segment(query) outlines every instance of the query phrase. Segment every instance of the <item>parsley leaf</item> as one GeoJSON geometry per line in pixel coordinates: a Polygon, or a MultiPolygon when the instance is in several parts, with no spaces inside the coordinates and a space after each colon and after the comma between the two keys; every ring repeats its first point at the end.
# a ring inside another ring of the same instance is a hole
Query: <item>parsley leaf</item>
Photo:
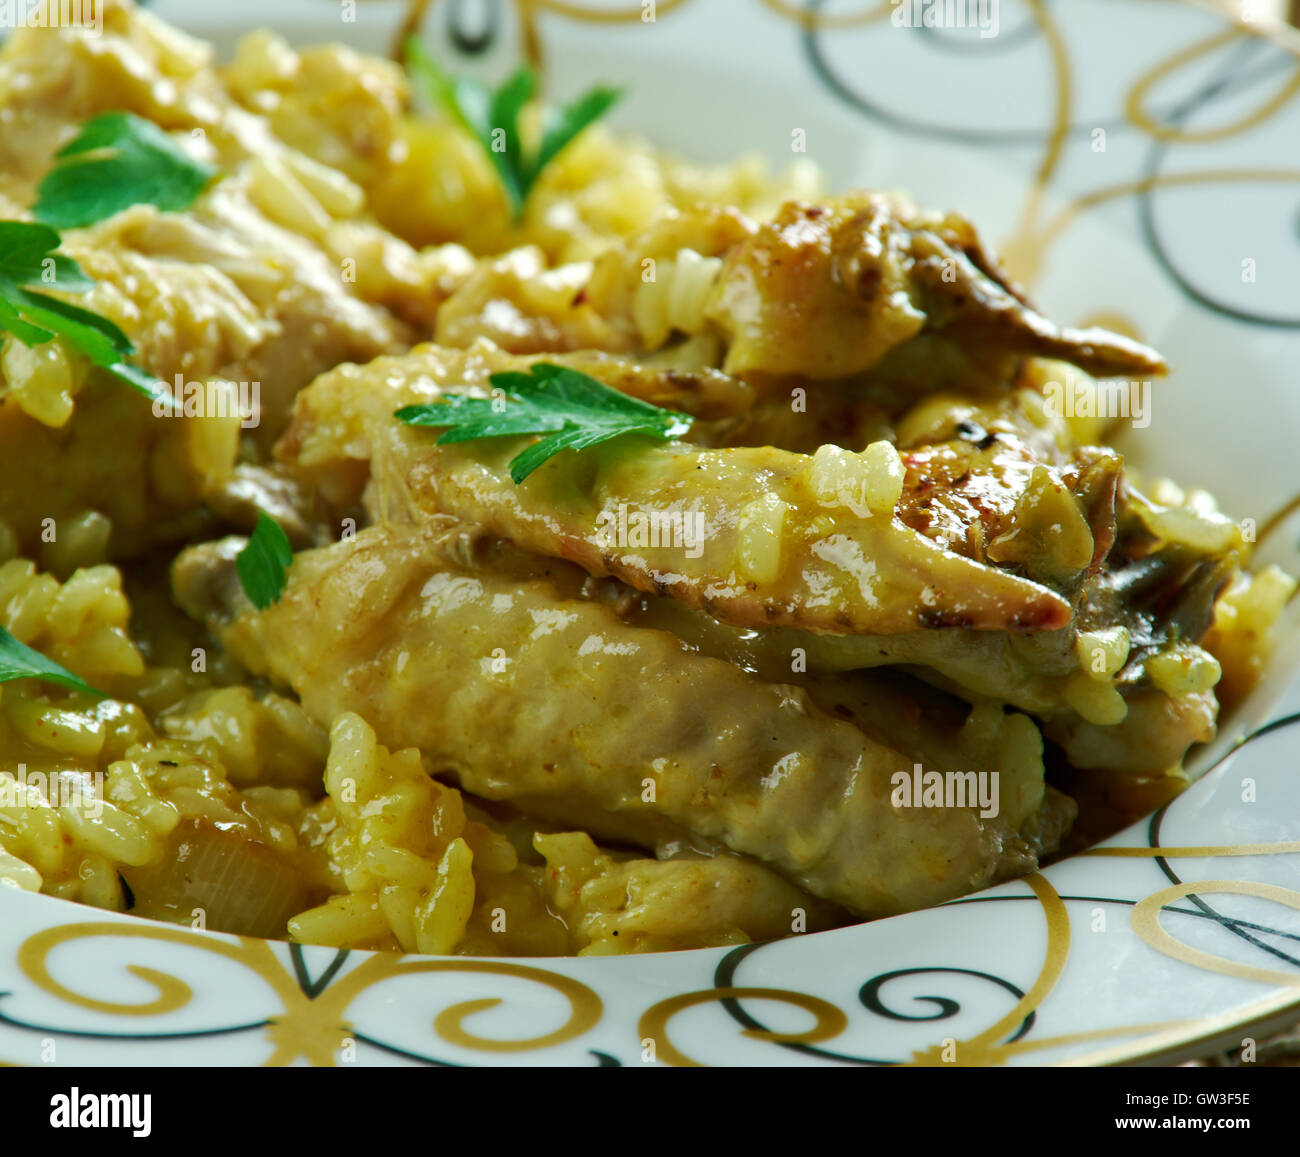
{"type": "Polygon", "coordinates": [[[276,521],[259,510],[256,526],[246,545],[236,557],[236,569],[242,588],[249,599],[258,610],[264,610],[279,600],[287,580],[286,572],[293,560],[293,551],[285,532],[276,521]]]}
{"type": "Polygon", "coordinates": [[[165,132],[150,121],[126,112],[110,112],[85,121],[78,135],[55,155],[57,163],[42,180],[33,212],[37,220],[59,228],[86,226],[107,218],[137,203],[149,203],[163,210],[183,210],[191,204],[217,172],[215,168],[190,156],[165,132]]]}
{"type": "Polygon", "coordinates": [[[509,464],[512,480],[518,485],[547,460],[564,449],[581,450],[629,433],[667,441],[688,431],[693,419],[689,415],[667,410],[623,394],[576,370],[547,363],[534,363],[527,372],[504,372],[491,375],[491,384],[502,391],[512,404],[503,404],[501,400],[449,395],[437,403],[409,405],[396,411],[394,416],[411,426],[448,427],[437,440],[437,445],[535,433],[547,435],[514,457],[509,464]]]}
{"type": "Polygon", "coordinates": [[[95,365],[154,400],[172,406],[173,400],[160,381],[124,360],[136,351],[128,337],[110,320],[86,309],[34,291],[33,286],[46,286],[71,293],[82,293],[94,285],[72,258],[54,252],[62,241],[57,231],[45,224],[0,220],[0,330],[8,331],[29,347],[44,344],[58,335],[95,365]]]}
{"type": "Polygon", "coordinates": [[[475,78],[449,78],[417,39],[407,41],[407,69],[416,88],[430,104],[441,105],[463,129],[478,141],[497,172],[516,222],[522,214],[523,206],[543,169],[578,135],[608,111],[622,97],[622,90],[604,86],[594,87],[568,105],[546,110],[540,147],[531,156],[525,153],[519,127],[519,114],[535,94],[536,76],[528,66],[519,68],[495,92],[475,78]]]}
{"type": "Polygon", "coordinates": [[[74,674],[18,640],[4,628],[0,626],[0,682],[26,678],[37,678],[102,698],[106,696],[88,684],[74,674]]]}
{"type": "Polygon", "coordinates": [[[622,90],[605,86],[595,86],[569,104],[548,110],[543,123],[543,136],[532,170],[533,181],[547,164],[578,135],[607,112],[622,96],[622,90]]]}

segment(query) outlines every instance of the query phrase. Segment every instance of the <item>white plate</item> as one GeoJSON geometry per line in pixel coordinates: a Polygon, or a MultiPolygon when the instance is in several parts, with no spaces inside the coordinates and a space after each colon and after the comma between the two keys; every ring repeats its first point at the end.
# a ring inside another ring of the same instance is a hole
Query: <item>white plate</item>
{"type": "MultiPolygon", "coordinates": [[[[1296,650],[1293,638],[1263,686],[1194,765],[1208,774],[1169,807],[1092,851],[1030,877],[925,912],[765,945],[638,957],[521,962],[388,956],[297,947],[172,928],[12,891],[0,894],[0,1060],[20,1064],[499,1063],[524,1064],[1070,1064],[1190,1056],[1258,1037],[1300,1014],[1300,723],[1300,690],[1285,691],[1296,650]]],[[[456,67],[499,74],[517,58],[521,14],[530,13],[552,95],[563,97],[601,79],[631,87],[613,122],[705,161],[757,149],[784,164],[797,128],[834,185],[906,186],[923,202],[973,216],[1051,315],[1069,323],[1117,315],[1169,357],[1176,371],[1154,396],[1151,425],[1127,447],[1143,466],[1209,487],[1234,516],[1263,522],[1299,489],[1300,252],[1296,237],[1300,190],[1300,62],[1286,50],[1185,5],[1137,0],[1003,1],[996,35],[894,27],[890,7],[826,2],[805,18],[776,0],[659,2],[654,23],[643,22],[640,2],[451,0],[436,7],[425,36],[444,57],[460,51],[446,31],[455,11],[471,36],[495,13],[495,38],[456,67]]],[[[358,4],[354,24],[334,1],[171,3],[153,7],[226,50],[241,31],[268,21],[296,40],[340,39],[372,51],[389,44],[400,5],[358,4]]],[[[1272,537],[1265,558],[1300,571],[1294,527],[1272,537]]]]}

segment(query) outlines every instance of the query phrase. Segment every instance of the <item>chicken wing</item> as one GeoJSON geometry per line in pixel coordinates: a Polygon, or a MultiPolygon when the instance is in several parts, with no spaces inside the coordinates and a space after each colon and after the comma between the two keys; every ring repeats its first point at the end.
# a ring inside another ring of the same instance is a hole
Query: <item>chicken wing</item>
{"type": "Polygon", "coordinates": [[[690,252],[693,271],[700,255],[716,264],[692,277],[715,276],[702,305],[703,315],[725,335],[725,371],[739,375],[798,375],[817,381],[844,378],[880,368],[888,378],[925,362],[944,371],[935,380],[953,384],[952,368],[959,362],[978,377],[981,363],[1009,366],[1004,355],[1034,355],[1062,359],[1100,376],[1150,377],[1164,373],[1164,361],[1149,347],[1101,329],[1078,330],[1057,326],[1034,309],[992,257],[969,222],[954,214],[923,213],[900,196],[862,191],[816,204],[788,202],[771,221],[756,226],[737,215],[706,208],[657,223],[598,259],[584,300],[609,317],[629,348],[659,345],[665,327],[645,325],[646,307],[638,308],[649,269],[690,252]],[[919,341],[925,353],[920,359],[908,358],[906,348],[919,341]],[[891,367],[886,360],[899,354],[903,360],[891,367]]]}
{"type": "MultiPolygon", "coordinates": [[[[843,633],[886,634],[925,627],[966,626],[979,630],[1053,630],[1067,625],[1071,613],[1068,601],[1052,589],[959,552],[908,525],[887,500],[872,509],[867,464],[858,456],[799,455],[769,447],[704,448],[685,443],[654,445],[631,440],[550,461],[520,486],[511,482],[506,463],[520,450],[520,438],[495,439],[470,446],[438,446],[429,431],[409,429],[391,416],[401,405],[434,401],[448,392],[485,393],[489,373],[528,365],[485,347],[462,353],[424,345],[401,359],[380,359],[363,369],[346,366],[321,378],[300,396],[291,428],[280,448],[281,459],[308,472],[318,490],[344,503],[359,496],[361,481],[374,470],[367,506],[372,517],[422,518],[444,512],[471,521],[532,551],[577,562],[591,574],[616,576],[638,589],[669,595],[740,627],[786,626],[843,633]],[[640,540],[624,530],[629,512],[649,526],[678,528],[640,540]]],[[[1023,491],[1031,475],[995,457],[984,474],[991,489],[1023,491]]],[[[908,471],[913,488],[930,482],[908,471]]]]}
{"type": "Polygon", "coordinates": [[[893,777],[916,762],[823,710],[799,687],[764,682],[731,664],[694,654],[673,634],[626,625],[604,602],[581,596],[589,577],[566,562],[534,558],[505,545],[477,555],[475,532],[445,519],[437,526],[376,526],[340,544],[296,556],[282,600],[260,613],[243,601],[231,562],[239,541],[196,547],[179,558],[173,576],[177,596],[190,613],[207,619],[226,647],[253,671],[294,687],[308,713],[324,721],[347,709],[363,713],[386,745],[419,747],[434,768],[478,795],[609,838],[649,846],[682,838],[759,858],[810,892],[865,915],[884,915],[941,901],[1033,866],[1035,853],[1016,828],[1032,820],[1041,797],[1041,761],[1021,760],[1006,810],[985,819],[977,807],[897,807],[891,798],[893,777]]]}

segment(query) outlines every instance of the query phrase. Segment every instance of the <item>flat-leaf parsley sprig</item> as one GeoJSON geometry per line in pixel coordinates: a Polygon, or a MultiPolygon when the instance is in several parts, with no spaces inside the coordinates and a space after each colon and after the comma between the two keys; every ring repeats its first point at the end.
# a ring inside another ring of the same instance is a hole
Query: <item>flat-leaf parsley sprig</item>
{"type": "Polygon", "coordinates": [[[57,228],[84,227],[105,219],[136,204],[147,203],[169,212],[187,209],[217,173],[216,168],[189,155],[155,124],[128,112],[118,111],[102,114],[83,123],[76,137],[56,153],[56,164],[41,181],[33,214],[37,220],[57,228]]]}
{"type": "Polygon", "coordinates": [[[443,107],[482,147],[497,172],[515,220],[520,219],[526,201],[541,172],[578,135],[607,112],[622,97],[622,90],[606,86],[595,86],[569,104],[548,108],[544,114],[541,139],[536,151],[525,151],[519,125],[519,116],[536,91],[536,75],[527,65],[516,71],[495,91],[476,78],[448,78],[417,38],[410,39],[406,45],[407,69],[414,85],[428,103],[443,107]]]}
{"type": "Polygon", "coordinates": [[[528,372],[500,372],[490,376],[490,383],[503,394],[505,400],[449,395],[435,403],[410,405],[395,411],[395,417],[409,425],[446,428],[436,442],[440,445],[490,438],[536,434],[547,435],[515,456],[510,463],[511,479],[518,485],[547,460],[565,449],[579,451],[623,435],[637,435],[664,441],[683,435],[693,422],[691,416],[667,410],[619,392],[577,370],[544,362],[532,364],[528,372]]]}
{"type": "Polygon", "coordinates": [[[18,679],[35,678],[100,698],[105,698],[104,693],[97,690],[73,673],[17,639],[7,630],[0,626],[0,683],[18,679]]]}
{"type": "Polygon", "coordinates": [[[136,351],[131,341],[110,319],[35,290],[38,286],[75,294],[89,290],[94,285],[74,259],[56,252],[62,240],[58,232],[46,224],[0,220],[0,327],[31,348],[60,337],[95,365],[154,400],[173,401],[160,382],[143,369],[124,360],[136,351]]]}
{"type": "Polygon", "coordinates": [[[0,221],[0,327],[31,348],[60,338],[94,365],[170,410],[175,401],[159,380],[125,359],[137,352],[127,335],[110,319],[37,290],[55,289],[67,294],[83,294],[95,285],[73,258],[57,252],[62,242],[58,228],[89,226],[137,204],[148,203],[166,211],[187,209],[218,171],[213,167],[191,157],[154,123],[127,112],[115,111],[86,120],[72,140],[57,152],[54,166],[41,180],[33,212],[36,222],[0,221]]]}
{"type": "Polygon", "coordinates": [[[279,600],[287,581],[287,571],[293,560],[293,550],[286,533],[277,522],[259,509],[256,525],[246,545],[236,557],[236,571],[245,594],[258,610],[264,610],[279,600]]]}

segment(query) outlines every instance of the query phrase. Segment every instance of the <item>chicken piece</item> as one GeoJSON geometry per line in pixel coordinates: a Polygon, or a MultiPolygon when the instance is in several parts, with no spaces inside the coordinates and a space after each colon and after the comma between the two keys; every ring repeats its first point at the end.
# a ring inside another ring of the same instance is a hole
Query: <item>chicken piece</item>
{"type": "Polygon", "coordinates": [[[194,508],[229,482],[243,431],[249,431],[268,448],[287,417],[293,394],[320,372],[342,361],[400,347],[401,324],[343,292],[320,251],[260,218],[227,187],[212,192],[194,216],[164,215],[140,206],[90,229],[69,231],[65,248],[98,284],[76,304],[113,319],[136,343],[137,359],[183,399],[184,413],[157,417],[146,400],[62,352],[72,366],[66,404],[35,409],[29,399],[46,397],[42,359],[57,355],[7,343],[0,409],[0,502],[26,550],[38,541],[47,517],[59,522],[89,507],[103,512],[113,521],[113,555],[122,558],[203,527],[204,515],[194,508]],[[204,223],[229,214],[224,230],[204,223]]]}
{"type": "MultiPolygon", "coordinates": [[[[1099,567],[1115,537],[1115,500],[1122,462],[1114,452],[1097,448],[1068,449],[1068,431],[1051,423],[1033,389],[1006,389],[997,401],[955,403],[950,395],[940,395],[945,422],[933,410],[923,417],[938,440],[902,449],[906,476],[898,507],[900,521],[945,548],[980,563],[1013,564],[1020,574],[1072,598],[1081,580],[1099,567]]],[[[834,418],[856,414],[876,436],[892,433],[882,411],[871,403],[840,398],[825,412],[795,414],[784,401],[761,401],[741,380],[711,369],[691,374],[653,369],[592,351],[555,359],[634,397],[701,417],[688,435],[691,445],[726,447],[728,453],[713,460],[742,467],[750,446],[755,462],[775,449],[819,450],[834,418]]],[[[410,380],[431,366],[430,378],[473,386],[485,380],[481,351],[471,351],[459,369],[452,354],[425,363],[425,350],[417,350],[405,375],[410,380]]],[[[840,428],[834,443],[864,448],[868,434],[861,428],[840,428]]],[[[336,403],[375,412],[372,421],[383,424],[382,401],[376,398],[336,403]]],[[[330,426],[308,401],[301,424],[330,426]]],[[[840,392],[833,385],[811,397],[815,410],[826,395],[840,392]]],[[[286,441],[285,455],[294,460],[297,431],[286,441]]],[[[521,363],[497,360],[495,368],[518,368],[521,363]]],[[[690,477],[706,481],[708,467],[690,477]]],[[[915,427],[910,410],[902,420],[915,427]]]]}
{"type": "MultiPolygon", "coordinates": [[[[875,736],[904,751],[935,755],[904,727],[926,697],[913,689],[900,696],[901,668],[978,707],[993,700],[1019,708],[1041,720],[1044,734],[1062,747],[1075,767],[1111,770],[1126,775],[1157,775],[1178,767],[1190,746],[1212,738],[1217,710],[1213,691],[1168,694],[1150,685],[1145,662],[1167,650],[1203,639],[1230,564],[1195,558],[1175,546],[1136,564],[1124,562],[1087,580],[1074,624],[1062,631],[1025,634],[954,629],[921,630],[886,636],[821,634],[787,629],[740,630],[671,599],[628,593],[620,613],[628,623],[671,632],[701,654],[723,659],[770,681],[790,681],[804,687],[830,712],[862,694],[854,689],[866,683],[873,710],[858,719],[875,736]],[[1079,644],[1080,631],[1124,629],[1130,650],[1112,685],[1127,705],[1125,718],[1106,724],[1086,721],[1070,703],[1071,681],[1085,671],[1079,644]]],[[[1002,747],[981,757],[982,763],[1006,763],[1002,747]]]]}
{"type": "Polygon", "coordinates": [[[838,635],[774,627],[758,631],[734,627],[674,599],[633,593],[634,603],[623,614],[628,622],[677,635],[700,653],[727,660],[770,681],[793,680],[800,669],[814,676],[902,667],[919,673],[939,686],[967,699],[996,698],[1030,714],[1045,715],[1060,705],[1063,679],[1078,667],[1073,629],[1028,634],[943,628],[923,629],[888,635],[838,635]]]}
{"type": "Polygon", "coordinates": [[[249,401],[249,414],[200,412],[160,421],[125,385],[109,382],[56,341],[29,353],[6,341],[0,402],[0,502],[25,551],[34,550],[42,533],[89,508],[105,513],[113,523],[112,555],[123,559],[206,528],[207,515],[197,506],[228,483],[242,436],[254,455],[267,452],[287,419],[293,394],[320,372],[346,360],[363,360],[402,348],[433,321],[423,305],[429,281],[410,247],[387,235],[383,262],[359,245],[348,248],[352,264],[364,264],[363,275],[350,279],[337,251],[342,242],[377,229],[366,217],[363,194],[344,175],[294,150],[273,135],[266,120],[233,102],[211,64],[211,50],[123,0],[102,4],[103,30],[67,26],[19,29],[0,48],[0,206],[9,220],[25,218],[55,154],[91,116],[121,109],[152,120],[222,174],[185,213],[165,213],[141,204],[89,227],[63,230],[63,248],[98,284],[75,303],[114,320],[138,348],[136,360],[169,387],[212,397],[210,382],[222,382],[249,401]],[[71,370],[57,375],[43,362],[72,362],[71,370]]]}
{"type": "Polygon", "coordinates": [[[1119,723],[1104,725],[1088,722],[1076,713],[1058,709],[1044,726],[1044,734],[1060,746],[1073,768],[1094,769],[1120,773],[1131,778],[1158,777],[1176,770],[1191,745],[1214,739],[1219,705],[1212,690],[1175,698],[1153,689],[1140,689],[1126,697],[1127,715],[1119,723]]]}
{"type": "Polygon", "coordinates": [[[87,229],[69,231],[64,247],[98,284],[78,302],[112,319],[131,337],[139,351],[138,360],[167,385],[211,379],[246,384],[253,406],[245,427],[262,450],[268,451],[285,426],[295,394],[318,374],[344,361],[363,360],[404,347],[415,332],[386,310],[363,301],[349,290],[336,261],[319,244],[268,219],[253,202],[247,173],[222,180],[184,214],[163,214],[141,205],[87,229]]]}
{"type": "Polygon", "coordinates": [[[586,833],[537,834],[532,841],[547,861],[542,884],[550,904],[568,925],[574,947],[580,955],[676,950],[781,938],[793,930],[818,931],[842,921],[831,906],[811,898],[759,863],[729,854],[657,860],[641,858],[626,860],[602,853],[586,833]]]}
{"type": "Polygon", "coordinates": [[[906,395],[958,385],[995,389],[1014,375],[1020,355],[1055,357],[1102,375],[1155,376],[1165,371],[1157,353],[1116,333],[1060,328],[1035,311],[984,247],[973,226],[961,217],[922,212],[901,196],[862,191],[816,204],[787,202],[771,221],[758,225],[733,210],[707,206],[669,215],[598,257],[582,299],[607,319],[618,349],[652,351],[675,333],[695,334],[710,322],[726,339],[724,370],[745,378],[798,376],[818,383],[865,375],[906,395]]]}
{"type": "MultiPolygon", "coordinates": [[[[1132,765],[1133,727],[1104,742],[1086,738],[1123,720],[1123,698],[1142,692],[1145,714],[1161,713],[1163,721],[1140,761],[1172,768],[1206,733],[1205,712],[1150,688],[1143,662],[1155,654],[1204,635],[1214,600],[1232,567],[1212,552],[1171,541],[1158,548],[1146,526],[1153,518],[1121,483],[1119,457],[1098,448],[1069,449],[1066,435],[1036,422],[1029,391],[1009,392],[1000,403],[957,408],[942,422],[932,413],[909,424],[948,440],[905,449],[906,476],[893,529],[994,580],[1040,579],[1035,589],[1061,594],[1066,613],[1050,628],[1025,630],[1013,619],[950,618],[883,567],[900,557],[873,531],[879,523],[843,507],[825,508],[807,485],[808,461],[767,448],[715,450],[681,446],[630,450],[660,462],[647,470],[633,457],[594,454],[565,474],[553,463],[516,488],[503,468],[516,446],[436,447],[422,431],[404,430],[385,416],[397,404],[436,397],[440,380],[478,389],[490,371],[520,364],[484,349],[460,355],[424,346],[402,361],[339,369],[305,391],[283,453],[327,492],[340,486],[356,502],[369,469],[376,471],[366,499],[371,517],[424,520],[443,511],[472,520],[535,551],[575,560],[594,576],[614,576],[644,594],[636,621],[671,631],[702,650],[777,679],[788,679],[794,655],[814,674],[905,664],[939,687],[976,704],[992,695],[1038,717],[1068,747],[1100,752],[1108,767],[1132,765]],[[824,535],[872,535],[863,556],[884,571],[881,606],[854,597],[812,551],[789,561],[794,583],[808,583],[792,599],[780,588],[781,575],[728,591],[719,579],[739,571],[744,513],[767,490],[784,505],[780,565],[785,566],[785,532],[806,534],[824,516],[824,535]],[[704,527],[693,559],[687,542],[624,541],[612,552],[600,535],[603,510],[700,511],[704,527]],[[1124,632],[1132,653],[1110,689],[1094,685],[1081,668],[1080,632],[1124,632]],[[1092,692],[1087,722],[1075,703],[1092,692]],[[785,466],[765,475],[747,465],[785,466]],[[1012,564],[1014,573],[986,563],[1012,564]]],[[[594,359],[585,368],[602,376],[619,362],[594,359]]],[[[646,394],[644,376],[632,392],[646,394]]]]}
{"type": "Polygon", "coordinates": [[[492,371],[524,368],[528,363],[487,349],[458,353],[424,345],[402,359],[380,359],[365,368],[342,366],[300,395],[293,424],[278,452],[287,463],[304,470],[320,492],[336,504],[354,501],[369,470],[375,473],[367,504],[372,518],[424,518],[444,512],[465,519],[539,553],[577,562],[593,575],[614,575],[638,589],[667,594],[740,627],[786,626],[835,632],[887,634],[934,626],[966,626],[979,630],[1056,630],[1070,621],[1070,603],[1051,589],[956,552],[909,527],[898,515],[866,505],[869,466],[862,458],[842,464],[768,448],[708,449],[675,442],[662,445],[627,439],[549,461],[520,486],[511,482],[506,464],[522,447],[520,438],[499,438],[466,445],[438,446],[430,430],[408,428],[390,415],[402,405],[433,401],[450,391],[486,396],[485,382],[492,371]],[[645,543],[623,532],[628,511],[662,530],[645,543]]]}
{"type": "MultiPolygon", "coordinates": [[[[858,381],[823,383],[810,393],[804,386],[791,386],[789,390],[766,390],[743,412],[713,421],[696,421],[684,439],[699,444],[717,447],[740,446],[768,446],[810,455],[823,445],[833,445],[859,452],[875,441],[895,441],[894,418],[899,407],[893,398],[866,391],[858,381]]],[[[729,381],[743,381],[716,372],[729,381]]]]}
{"type": "MultiPolygon", "coordinates": [[[[349,340],[346,329],[327,321],[328,310],[311,308],[291,322],[290,313],[263,314],[219,271],[179,260],[151,257],[80,240],[66,247],[100,283],[77,303],[114,319],[137,343],[140,362],[171,386],[175,377],[183,384],[183,398],[200,400],[192,412],[156,417],[148,401],[125,386],[79,364],[74,355],[61,355],[71,365],[68,401],[56,411],[35,408],[28,398],[43,399],[43,363],[54,346],[30,352],[10,341],[0,367],[5,376],[0,401],[0,501],[25,550],[33,550],[49,518],[58,523],[88,508],[101,511],[113,521],[113,557],[131,557],[154,545],[201,529],[205,515],[196,506],[229,482],[243,429],[265,422],[266,446],[287,413],[292,394],[320,371],[349,356],[367,356],[398,343],[374,344],[376,331],[369,323],[352,331],[357,340],[349,340]],[[251,402],[249,414],[241,413],[241,400],[251,402]],[[315,334],[305,343],[297,334],[315,334]]],[[[369,316],[368,306],[351,304],[369,316]]]]}
{"type": "Polygon", "coordinates": [[[729,373],[801,374],[814,379],[846,377],[878,367],[890,352],[923,334],[940,336],[961,348],[994,354],[1007,351],[1062,359],[1098,375],[1152,376],[1164,372],[1164,363],[1154,351],[1121,336],[1097,329],[1080,331],[1056,326],[1031,308],[984,249],[971,223],[954,215],[923,214],[902,199],[877,193],[857,193],[819,205],[791,203],[728,254],[707,312],[730,340],[724,367],[729,373]]]}
{"type": "Polygon", "coordinates": [[[701,450],[684,445],[653,449],[626,446],[602,454],[575,472],[569,463],[547,464],[530,487],[514,487],[506,465],[518,448],[496,449],[481,460],[470,450],[423,449],[406,443],[414,452],[403,484],[416,513],[453,512],[533,550],[577,562],[591,574],[616,576],[637,588],[668,594],[734,625],[751,628],[779,625],[838,632],[886,634],[929,626],[966,625],[978,630],[1057,629],[1070,621],[1069,604],[1050,590],[947,550],[886,512],[838,514],[831,523],[813,495],[808,458],[770,449],[701,450]],[[626,531],[617,512],[632,512],[626,531]],[[674,513],[682,528],[672,537],[674,513]]]}
{"type": "Polygon", "coordinates": [[[0,404],[0,507],[24,554],[38,556],[41,544],[88,509],[104,514],[112,522],[111,551],[115,558],[136,557],[154,544],[203,533],[209,518],[198,504],[209,490],[224,485],[230,478],[238,446],[239,420],[154,418],[148,399],[94,370],[76,396],[76,414],[60,427],[27,414],[21,401],[22,379],[14,375],[6,380],[0,404]]]}
{"type": "Polygon", "coordinates": [[[651,847],[675,839],[725,847],[763,861],[809,892],[866,916],[889,914],[941,901],[1032,867],[1035,854],[1004,813],[984,819],[977,807],[894,807],[890,783],[914,761],[823,711],[798,687],[765,683],[727,663],[693,654],[672,634],[626,626],[608,605],[579,597],[588,576],[565,562],[537,559],[504,546],[474,566],[473,531],[444,519],[441,527],[376,526],[345,542],[296,556],[282,600],[258,614],[242,598],[232,568],[238,540],[195,548],[180,556],[173,573],[175,594],[190,614],[206,619],[225,647],[253,671],[294,687],[309,714],[324,721],[347,709],[362,712],[386,746],[418,746],[435,769],[479,796],[604,837],[651,847]]]}

